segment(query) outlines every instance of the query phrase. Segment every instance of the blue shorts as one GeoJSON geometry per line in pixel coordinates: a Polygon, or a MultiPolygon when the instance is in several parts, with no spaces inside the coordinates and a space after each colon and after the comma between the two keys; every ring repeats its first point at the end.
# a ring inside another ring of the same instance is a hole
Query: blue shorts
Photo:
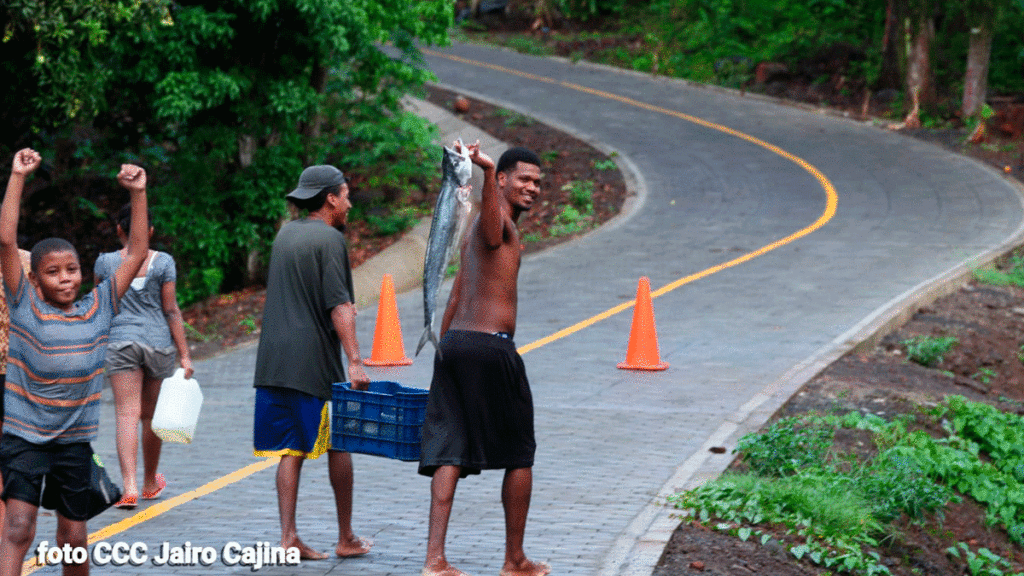
{"type": "Polygon", "coordinates": [[[254,455],[261,457],[291,455],[314,459],[325,453],[330,447],[330,423],[329,402],[297,390],[273,387],[257,387],[255,402],[254,435],[254,455]]]}

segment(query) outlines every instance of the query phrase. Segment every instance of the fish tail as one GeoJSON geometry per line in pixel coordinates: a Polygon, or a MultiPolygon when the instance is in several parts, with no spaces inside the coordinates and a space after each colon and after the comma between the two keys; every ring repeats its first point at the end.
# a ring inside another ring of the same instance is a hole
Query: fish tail
{"type": "Polygon", "coordinates": [[[428,341],[432,343],[440,356],[439,342],[432,329],[432,325],[428,325],[425,329],[418,343],[415,353],[417,356],[428,341]]]}
{"type": "Polygon", "coordinates": [[[442,358],[442,355],[437,337],[432,330],[428,331],[430,341],[431,341],[435,348],[438,358],[442,358]]]}
{"type": "Polygon", "coordinates": [[[427,325],[418,343],[415,353],[415,355],[418,355],[427,342],[430,341],[434,342],[436,348],[436,338],[433,338],[432,325],[427,325]]]}

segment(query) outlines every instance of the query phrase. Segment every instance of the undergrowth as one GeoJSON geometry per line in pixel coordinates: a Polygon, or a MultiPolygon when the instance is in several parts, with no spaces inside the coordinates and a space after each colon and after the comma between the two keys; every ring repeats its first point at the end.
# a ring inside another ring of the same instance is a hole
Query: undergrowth
{"type": "MultiPolygon", "coordinates": [[[[851,413],[844,416],[807,416],[781,419],[760,433],[745,435],[736,448],[750,472],[729,473],[700,487],[671,496],[668,501],[700,523],[747,540],[753,537],[765,545],[783,526],[785,545],[794,556],[834,571],[855,574],[890,574],[881,556],[888,543],[900,541],[900,518],[922,525],[930,519],[941,520],[946,506],[967,496],[985,507],[989,525],[1005,531],[1013,543],[1024,546],[1024,417],[954,395],[937,407],[924,411],[921,417],[939,425],[946,434],[938,438],[907,425],[914,419],[905,415],[889,422],[872,414],[851,413]],[[877,450],[871,458],[835,453],[831,448],[833,436],[841,428],[863,430],[870,434],[877,450]]],[[[951,559],[962,563],[968,575],[1010,575],[1011,563],[990,550],[959,542],[945,550],[951,559]]]]}
{"type": "Polygon", "coordinates": [[[979,269],[974,272],[975,278],[980,282],[987,284],[1001,286],[1014,285],[1012,286],[1024,287],[1024,256],[1016,251],[1010,258],[1009,267],[1005,269],[979,269]]]}

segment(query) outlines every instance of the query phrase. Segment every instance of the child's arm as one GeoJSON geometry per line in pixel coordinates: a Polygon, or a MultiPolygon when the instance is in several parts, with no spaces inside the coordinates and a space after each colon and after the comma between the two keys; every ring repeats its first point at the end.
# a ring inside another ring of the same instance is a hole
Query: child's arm
{"type": "Polygon", "coordinates": [[[17,242],[17,230],[20,211],[21,198],[26,178],[41,164],[41,157],[37,152],[28,148],[16,152],[12,166],[12,170],[0,212],[0,272],[2,272],[3,280],[11,293],[16,292],[23,275],[17,242]]]}
{"type": "Polygon", "coordinates": [[[191,378],[194,372],[186,337],[183,318],[176,297],[176,284],[173,280],[163,283],[161,291],[163,310],[175,345],[178,351],[180,365],[184,371],[186,380],[191,378]]]}
{"type": "Polygon", "coordinates": [[[146,171],[140,167],[129,164],[123,164],[117,178],[119,183],[129,191],[131,206],[131,220],[132,224],[127,247],[127,254],[115,272],[114,277],[116,291],[115,296],[118,301],[125,294],[130,284],[146,259],[149,249],[149,224],[147,214],[146,182],[146,171]]]}

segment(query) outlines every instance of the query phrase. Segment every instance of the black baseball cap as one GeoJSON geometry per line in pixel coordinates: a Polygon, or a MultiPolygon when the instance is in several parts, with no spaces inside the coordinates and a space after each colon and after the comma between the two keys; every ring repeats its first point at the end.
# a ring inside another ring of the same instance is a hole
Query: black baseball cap
{"type": "Polygon", "coordinates": [[[348,182],[340,169],[330,165],[316,165],[305,168],[299,178],[298,187],[287,195],[287,197],[302,200],[311,198],[319,193],[326,187],[339,185],[348,182]]]}

